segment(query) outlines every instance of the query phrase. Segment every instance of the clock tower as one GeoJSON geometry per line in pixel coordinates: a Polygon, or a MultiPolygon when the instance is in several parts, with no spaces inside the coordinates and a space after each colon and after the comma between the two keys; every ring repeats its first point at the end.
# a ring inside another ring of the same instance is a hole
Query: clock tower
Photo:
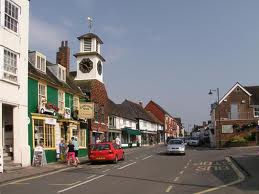
{"type": "Polygon", "coordinates": [[[76,58],[77,70],[77,74],[75,78],[75,80],[97,80],[103,83],[103,64],[105,60],[100,53],[101,48],[101,44],[103,44],[102,40],[96,35],[92,33],[87,33],[77,38],[80,42],[80,49],[78,53],[74,54],[76,58]]]}

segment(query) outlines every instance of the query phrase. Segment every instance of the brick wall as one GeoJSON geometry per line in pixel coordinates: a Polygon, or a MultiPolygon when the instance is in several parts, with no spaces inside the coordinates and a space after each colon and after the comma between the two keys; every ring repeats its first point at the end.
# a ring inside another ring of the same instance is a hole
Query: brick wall
{"type": "Polygon", "coordinates": [[[146,105],[145,109],[146,111],[150,111],[160,122],[165,123],[165,116],[164,112],[160,110],[160,108],[156,106],[156,104],[152,101],[151,101],[146,105]]]}
{"type": "Polygon", "coordinates": [[[65,67],[66,67],[67,73],[69,76],[70,66],[70,48],[68,46],[68,41],[62,41],[61,43],[61,47],[59,47],[59,51],[56,54],[56,63],[61,65],[65,67]]]}

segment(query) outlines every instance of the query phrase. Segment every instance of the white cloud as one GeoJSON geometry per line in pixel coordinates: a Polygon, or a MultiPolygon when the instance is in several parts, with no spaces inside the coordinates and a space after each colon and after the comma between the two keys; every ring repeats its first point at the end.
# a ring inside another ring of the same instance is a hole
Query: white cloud
{"type": "Polygon", "coordinates": [[[61,40],[66,40],[69,38],[69,34],[68,30],[59,25],[51,24],[46,21],[41,20],[31,16],[30,21],[30,32],[29,36],[30,48],[31,50],[35,50],[44,51],[50,53],[55,53],[60,44],[61,40]]]}

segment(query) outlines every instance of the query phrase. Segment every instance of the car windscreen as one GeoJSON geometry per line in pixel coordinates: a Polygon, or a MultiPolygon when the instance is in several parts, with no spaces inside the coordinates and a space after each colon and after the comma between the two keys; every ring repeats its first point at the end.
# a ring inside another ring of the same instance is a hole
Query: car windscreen
{"type": "Polygon", "coordinates": [[[197,137],[192,137],[191,140],[199,140],[199,138],[197,137]]]}
{"type": "Polygon", "coordinates": [[[173,139],[169,141],[168,144],[182,144],[183,142],[184,141],[180,140],[173,139]]]}
{"type": "Polygon", "coordinates": [[[110,150],[110,145],[108,144],[96,144],[91,146],[91,150],[96,151],[106,150],[110,150]]]}

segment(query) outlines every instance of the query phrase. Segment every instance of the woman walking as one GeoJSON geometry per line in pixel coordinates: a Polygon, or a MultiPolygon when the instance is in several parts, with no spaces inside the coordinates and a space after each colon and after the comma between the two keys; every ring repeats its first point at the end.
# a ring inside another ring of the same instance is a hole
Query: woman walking
{"type": "Polygon", "coordinates": [[[77,163],[75,159],[75,152],[74,147],[75,147],[72,142],[73,141],[69,140],[69,143],[67,147],[67,162],[68,166],[70,166],[71,158],[73,163],[76,167],[77,165],[77,163]]]}

